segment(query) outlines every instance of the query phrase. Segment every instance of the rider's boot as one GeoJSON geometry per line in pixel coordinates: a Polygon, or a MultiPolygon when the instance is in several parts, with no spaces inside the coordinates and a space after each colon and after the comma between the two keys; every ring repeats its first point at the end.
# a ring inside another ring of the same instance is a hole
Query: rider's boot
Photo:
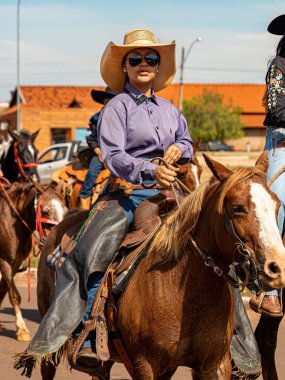
{"type": "Polygon", "coordinates": [[[80,196],[79,200],[80,198],[80,207],[86,210],[89,210],[91,205],[91,197],[85,198],[81,198],[80,196]]]}
{"type": "Polygon", "coordinates": [[[252,296],[249,302],[249,306],[256,312],[263,315],[271,317],[281,317],[283,316],[282,307],[282,302],[280,302],[280,295],[267,295],[267,294],[263,292],[258,296],[254,294],[252,296]]]}

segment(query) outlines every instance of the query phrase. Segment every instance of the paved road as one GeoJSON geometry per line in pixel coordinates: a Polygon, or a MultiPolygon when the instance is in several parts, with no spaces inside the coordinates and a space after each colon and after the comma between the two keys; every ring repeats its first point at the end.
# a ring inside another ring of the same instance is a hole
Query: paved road
{"type": "MultiPolygon", "coordinates": [[[[14,312],[9,302],[8,298],[5,298],[0,317],[0,323],[4,325],[5,330],[0,337],[0,380],[25,380],[21,377],[19,372],[14,370],[12,365],[14,353],[23,352],[28,344],[15,341],[15,337],[14,312]]],[[[36,331],[39,321],[39,314],[36,306],[35,281],[33,281],[32,298],[30,303],[27,302],[27,288],[25,280],[22,275],[16,280],[22,297],[23,315],[32,334],[36,331]]],[[[285,321],[281,326],[279,334],[279,346],[277,352],[277,362],[279,377],[280,380],[285,379],[285,321]]],[[[70,372],[67,365],[62,364],[57,373],[56,380],[78,380],[91,379],[88,375],[83,374],[76,371],[70,372]]],[[[129,380],[130,378],[128,374],[122,365],[117,364],[112,368],[111,380],[129,380]]],[[[180,367],[174,376],[172,380],[183,380],[192,379],[189,368],[180,367]]],[[[257,323],[258,319],[255,313],[250,313],[250,318],[254,327],[257,323]]],[[[41,380],[40,372],[37,366],[32,379],[41,380]]]]}

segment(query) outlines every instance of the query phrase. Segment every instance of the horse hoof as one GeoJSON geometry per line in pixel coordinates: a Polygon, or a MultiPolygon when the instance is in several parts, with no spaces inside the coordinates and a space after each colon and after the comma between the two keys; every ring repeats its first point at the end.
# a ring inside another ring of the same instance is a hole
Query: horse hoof
{"type": "Polygon", "coordinates": [[[16,337],[17,341],[24,342],[29,342],[31,339],[30,333],[26,331],[22,332],[18,332],[16,333],[16,337]]]}

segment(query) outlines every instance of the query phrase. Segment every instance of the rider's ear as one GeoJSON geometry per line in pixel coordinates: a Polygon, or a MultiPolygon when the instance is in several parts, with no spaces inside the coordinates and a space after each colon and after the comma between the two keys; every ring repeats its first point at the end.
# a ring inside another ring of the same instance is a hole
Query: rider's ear
{"type": "Polygon", "coordinates": [[[32,141],[33,143],[36,138],[41,128],[40,128],[30,136],[31,141],[32,141]]]}
{"type": "Polygon", "coordinates": [[[215,177],[220,181],[224,180],[226,178],[232,174],[232,171],[220,163],[214,160],[205,154],[203,152],[203,156],[207,165],[212,172],[215,177]]]}

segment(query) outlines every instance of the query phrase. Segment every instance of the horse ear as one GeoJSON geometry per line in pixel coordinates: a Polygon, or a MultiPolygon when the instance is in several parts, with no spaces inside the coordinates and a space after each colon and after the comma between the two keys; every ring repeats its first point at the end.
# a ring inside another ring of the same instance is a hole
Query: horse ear
{"type": "Polygon", "coordinates": [[[40,183],[36,181],[30,176],[29,178],[33,184],[36,189],[37,189],[40,194],[43,194],[45,189],[40,183]]]}
{"type": "Polygon", "coordinates": [[[203,153],[203,156],[207,165],[212,172],[215,177],[220,181],[224,180],[226,178],[233,173],[232,172],[232,171],[220,163],[210,158],[210,157],[203,153]]]}
{"type": "Polygon", "coordinates": [[[259,168],[265,173],[267,172],[269,162],[268,161],[268,151],[266,150],[260,155],[255,164],[255,166],[259,168]]]}
{"type": "Polygon", "coordinates": [[[15,133],[12,129],[11,130],[9,126],[7,129],[7,130],[9,134],[12,138],[13,140],[17,142],[21,140],[21,136],[16,132],[15,133]]]}
{"type": "Polygon", "coordinates": [[[193,157],[198,150],[199,150],[200,144],[200,140],[198,140],[194,142],[193,145],[193,157]]]}
{"type": "Polygon", "coordinates": [[[33,143],[36,138],[41,128],[40,127],[37,131],[32,134],[31,134],[30,138],[33,143]]]}

